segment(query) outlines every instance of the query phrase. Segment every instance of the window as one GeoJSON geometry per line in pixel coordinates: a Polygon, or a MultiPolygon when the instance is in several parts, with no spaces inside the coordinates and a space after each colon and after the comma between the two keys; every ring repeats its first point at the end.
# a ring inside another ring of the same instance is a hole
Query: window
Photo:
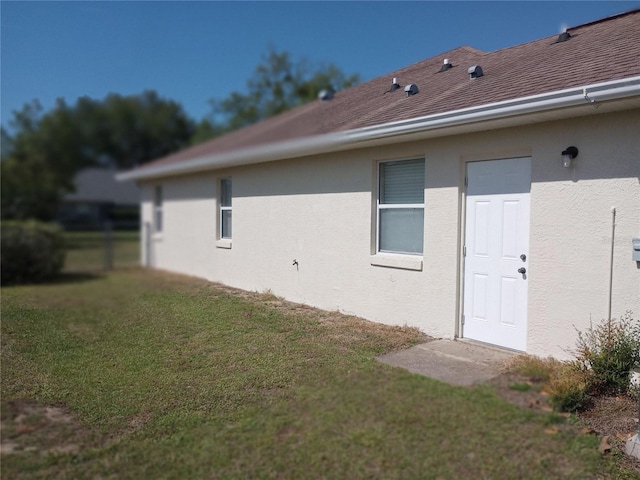
{"type": "Polygon", "coordinates": [[[423,253],[425,164],[424,159],[414,159],[412,160],[385,162],[379,164],[378,217],[377,234],[378,252],[409,254],[418,255],[423,253]]]}
{"type": "Polygon", "coordinates": [[[154,195],[153,218],[154,232],[158,233],[162,232],[163,226],[163,193],[161,184],[155,187],[154,195]]]}
{"type": "Polygon", "coordinates": [[[232,182],[231,178],[225,178],[221,180],[220,187],[220,239],[232,239],[232,182]]]}

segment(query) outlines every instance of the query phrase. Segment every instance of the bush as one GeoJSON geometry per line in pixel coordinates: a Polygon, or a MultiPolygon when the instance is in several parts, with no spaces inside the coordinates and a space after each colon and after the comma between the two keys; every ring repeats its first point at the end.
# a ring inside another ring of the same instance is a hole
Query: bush
{"type": "Polygon", "coordinates": [[[584,332],[579,331],[574,353],[577,359],[567,362],[561,362],[550,358],[544,359],[527,355],[517,356],[509,367],[532,381],[544,383],[552,404],[557,410],[573,412],[584,409],[591,396],[628,394],[637,399],[640,395],[640,386],[630,387],[630,371],[635,367],[640,366],[640,322],[633,319],[631,312],[628,312],[619,319],[604,320],[596,326],[591,326],[584,332]]]}
{"type": "Polygon", "coordinates": [[[520,355],[511,362],[510,369],[522,375],[532,382],[543,383],[544,389],[549,395],[550,402],[556,410],[574,412],[584,408],[589,398],[589,384],[586,373],[579,362],[563,362],[550,357],[543,358],[527,355],[520,355]]]}
{"type": "Polygon", "coordinates": [[[561,364],[557,369],[553,371],[546,386],[552,404],[556,410],[570,412],[574,412],[582,409],[589,398],[589,381],[586,373],[577,362],[567,362],[561,364]]]}
{"type": "Polygon", "coordinates": [[[587,374],[589,382],[589,389],[592,394],[616,394],[627,393],[629,389],[630,371],[635,367],[640,365],[640,322],[634,320],[630,311],[625,313],[619,320],[614,319],[604,320],[598,325],[589,327],[584,333],[579,331],[576,346],[576,354],[577,360],[582,368],[587,374]]]}
{"type": "Polygon", "coordinates": [[[15,222],[3,222],[0,226],[0,283],[4,285],[24,283],[35,283],[50,280],[58,274],[64,265],[65,253],[63,233],[57,226],[33,221],[25,222],[15,222]]]}

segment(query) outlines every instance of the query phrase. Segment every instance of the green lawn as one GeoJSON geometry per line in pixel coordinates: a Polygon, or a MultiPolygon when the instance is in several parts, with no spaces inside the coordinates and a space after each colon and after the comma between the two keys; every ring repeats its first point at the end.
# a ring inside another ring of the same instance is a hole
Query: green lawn
{"type": "MultiPolygon", "coordinates": [[[[67,251],[64,270],[68,272],[93,271],[103,269],[105,265],[105,250],[107,245],[104,233],[99,231],[78,231],[65,232],[65,239],[67,251]]],[[[138,231],[115,231],[111,233],[112,263],[114,267],[125,267],[136,266],[140,264],[140,240],[138,231]]]]}
{"type": "Polygon", "coordinates": [[[502,401],[488,387],[464,388],[451,386],[376,362],[374,356],[421,341],[418,331],[371,324],[351,317],[302,307],[291,308],[267,294],[237,295],[211,284],[186,277],[130,269],[97,275],[76,274],[50,285],[3,288],[2,295],[2,402],[3,438],[18,445],[18,452],[2,456],[2,478],[115,478],[122,479],[171,478],[345,478],[515,478],[623,478],[613,458],[599,456],[596,436],[580,434],[577,428],[558,415],[533,413],[502,401]],[[15,409],[21,404],[62,407],[74,415],[63,427],[51,429],[36,413],[18,426],[15,409]]]}

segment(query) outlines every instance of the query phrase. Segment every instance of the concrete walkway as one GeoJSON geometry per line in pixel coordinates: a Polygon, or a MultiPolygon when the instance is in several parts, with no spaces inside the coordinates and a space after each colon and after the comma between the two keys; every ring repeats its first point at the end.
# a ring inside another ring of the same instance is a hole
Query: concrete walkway
{"type": "Polygon", "coordinates": [[[448,383],[452,385],[467,386],[486,381],[499,375],[505,362],[516,354],[511,352],[463,341],[443,340],[436,340],[427,343],[421,344],[405,350],[390,353],[376,358],[383,363],[400,367],[416,373],[448,383]]]}

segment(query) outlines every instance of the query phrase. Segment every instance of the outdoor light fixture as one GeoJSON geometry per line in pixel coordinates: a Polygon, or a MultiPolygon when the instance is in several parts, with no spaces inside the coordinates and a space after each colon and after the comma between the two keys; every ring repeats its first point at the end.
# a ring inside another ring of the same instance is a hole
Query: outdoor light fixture
{"type": "Polygon", "coordinates": [[[578,155],[578,149],[574,146],[569,146],[561,153],[562,157],[562,161],[563,167],[568,168],[572,167],[571,166],[572,160],[576,158],[578,155]]]}

